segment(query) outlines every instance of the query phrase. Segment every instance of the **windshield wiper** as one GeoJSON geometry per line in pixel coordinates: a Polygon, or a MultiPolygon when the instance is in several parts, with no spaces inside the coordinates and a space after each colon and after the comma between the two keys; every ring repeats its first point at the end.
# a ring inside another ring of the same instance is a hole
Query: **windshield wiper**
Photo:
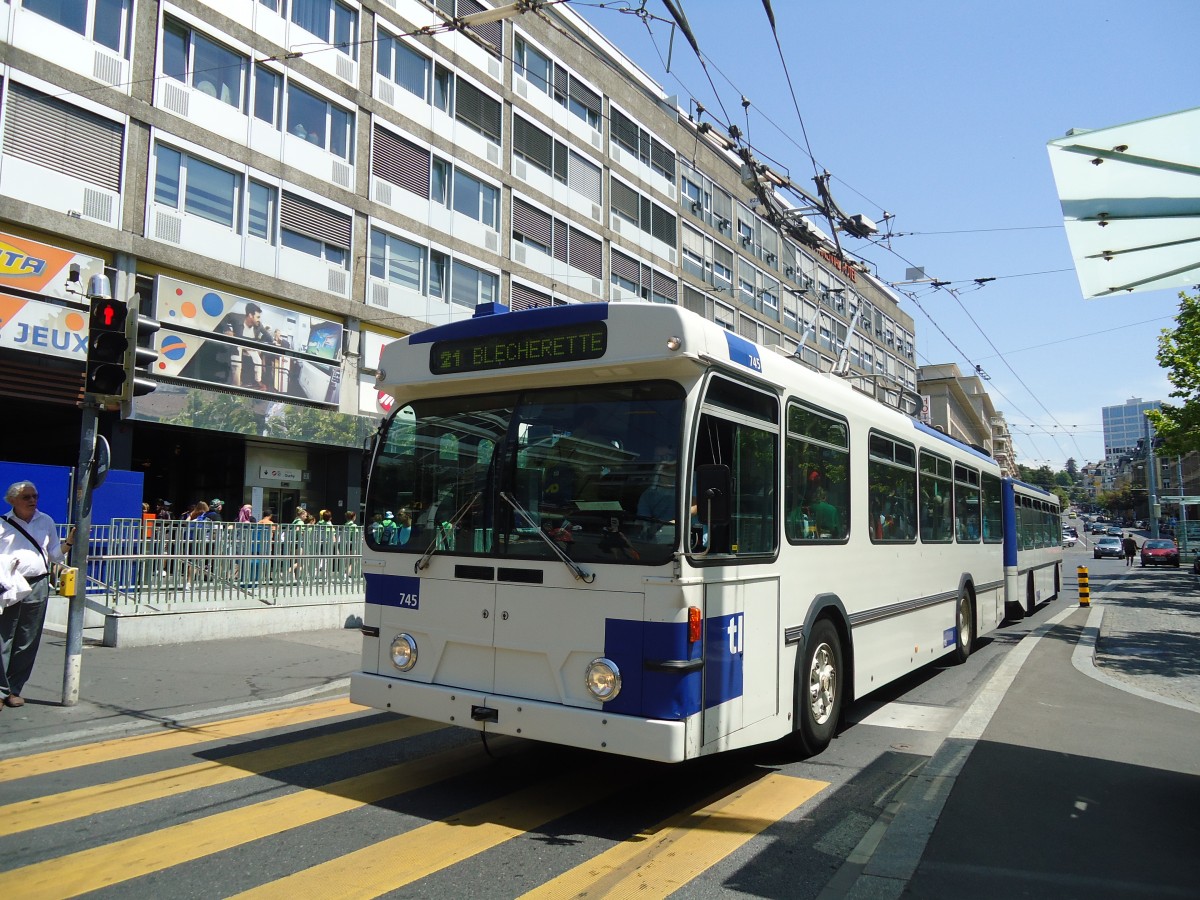
{"type": "Polygon", "coordinates": [[[575,578],[589,584],[595,580],[595,574],[588,575],[572,560],[562,550],[539,526],[528,512],[512,497],[508,493],[501,491],[500,495],[526,522],[551,549],[555,554],[570,570],[575,578]]]}
{"type": "Polygon", "coordinates": [[[476,491],[456,512],[448,522],[439,524],[434,522],[435,536],[421,558],[415,563],[414,572],[419,572],[427,566],[429,560],[436,550],[438,541],[444,537],[445,533],[442,526],[447,524],[451,533],[457,525],[482,494],[482,491],[476,491]]]}

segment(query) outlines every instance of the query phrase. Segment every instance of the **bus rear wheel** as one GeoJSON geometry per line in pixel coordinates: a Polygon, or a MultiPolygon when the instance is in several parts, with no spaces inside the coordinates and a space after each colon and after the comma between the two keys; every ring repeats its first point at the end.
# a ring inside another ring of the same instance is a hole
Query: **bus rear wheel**
{"type": "Polygon", "coordinates": [[[954,658],[957,663],[964,663],[970,655],[973,649],[975,629],[975,621],[973,599],[969,590],[963,590],[958,599],[956,617],[956,638],[954,654],[954,658]]]}
{"type": "Polygon", "coordinates": [[[840,635],[834,625],[827,619],[820,619],[814,625],[806,647],[804,663],[799,672],[797,687],[800,694],[798,714],[799,720],[795,735],[800,749],[809,756],[817,755],[829,745],[836,731],[841,712],[845,673],[840,635]]]}

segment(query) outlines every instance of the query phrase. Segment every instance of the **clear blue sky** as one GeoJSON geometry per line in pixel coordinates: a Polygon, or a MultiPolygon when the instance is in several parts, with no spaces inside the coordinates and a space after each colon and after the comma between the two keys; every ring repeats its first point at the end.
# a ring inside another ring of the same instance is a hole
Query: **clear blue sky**
{"type": "MultiPolygon", "coordinates": [[[[1085,300],[1076,278],[1045,144],[1070,129],[1111,126],[1200,106],[1195,60],[1200,14],[1198,0],[1013,0],[1000,4],[952,0],[840,3],[772,0],[777,26],[812,156],[833,175],[832,193],[844,211],[882,221],[885,210],[895,215],[890,248],[844,237],[844,246],[870,260],[886,282],[904,281],[908,266],[920,266],[958,293],[920,287],[900,304],[915,320],[918,364],[955,362],[965,371],[982,366],[993,401],[1010,423],[1019,463],[1063,468],[1068,457],[1081,464],[1103,457],[1101,408],[1135,398],[1169,401],[1170,385],[1156,360],[1158,334],[1172,325],[1179,301],[1175,290],[1085,300]],[[972,279],[995,277],[980,289],[972,279]]],[[[726,112],[681,33],[675,32],[670,75],[665,67],[671,40],[671,26],[616,11],[632,3],[570,3],[686,107],[689,96],[748,133],[752,146],[812,192],[814,170],[761,0],[680,0],[726,112]],[[740,103],[743,95],[752,102],[748,121],[740,103]]],[[[671,19],[661,0],[646,0],[646,12],[660,19],[671,19]]]]}

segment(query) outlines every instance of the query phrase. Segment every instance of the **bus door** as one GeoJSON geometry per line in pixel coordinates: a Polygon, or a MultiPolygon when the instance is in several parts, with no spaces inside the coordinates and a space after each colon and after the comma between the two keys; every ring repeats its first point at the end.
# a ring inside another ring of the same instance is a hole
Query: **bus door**
{"type": "Polygon", "coordinates": [[[759,578],[710,584],[705,589],[705,620],[703,726],[703,744],[718,741],[740,729],[775,715],[779,708],[778,686],[779,642],[779,579],[773,575],[759,578]]]}
{"type": "Polygon", "coordinates": [[[698,419],[693,458],[693,506],[698,523],[691,549],[693,561],[705,571],[703,743],[718,741],[739,730],[776,714],[779,704],[777,675],[780,650],[778,548],[779,401],[774,394],[715,375],[708,383],[698,419]]]}

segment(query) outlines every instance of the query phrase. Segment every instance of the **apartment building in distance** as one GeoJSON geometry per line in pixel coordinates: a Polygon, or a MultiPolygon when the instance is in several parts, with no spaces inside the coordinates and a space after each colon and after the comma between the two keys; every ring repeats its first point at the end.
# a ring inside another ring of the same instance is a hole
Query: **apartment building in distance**
{"type": "Polygon", "coordinates": [[[0,282],[5,312],[0,342],[0,394],[15,418],[39,424],[8,452],[31,461],[73,464],[87,324],[86,286],[91,274],[107,273],[116,293],[159,322],[155,392],[136,398],[127,416],[102,415],[115,467],[144,473],[146,500],[189,501],[215,495],[288,514],[295,505],[358,508],[362,442],[393,403],[373,386],[381,348],[401,335],[471,315],[480,302],[499,302],[516,309],[559,303],[648,301],[681,304],[802,364],[841,371],[861,387],[897,402],[916,393],[913,323],[889,288],[834,245],[831,227],[779,190],[777,175],[751,165],[737,142],[664,91],[583,18],[562,4],[496,18],[477,0],[0,0],[0,282]],[[453,27],[456,20],[475,15],[474,28],[453,27]]]}

